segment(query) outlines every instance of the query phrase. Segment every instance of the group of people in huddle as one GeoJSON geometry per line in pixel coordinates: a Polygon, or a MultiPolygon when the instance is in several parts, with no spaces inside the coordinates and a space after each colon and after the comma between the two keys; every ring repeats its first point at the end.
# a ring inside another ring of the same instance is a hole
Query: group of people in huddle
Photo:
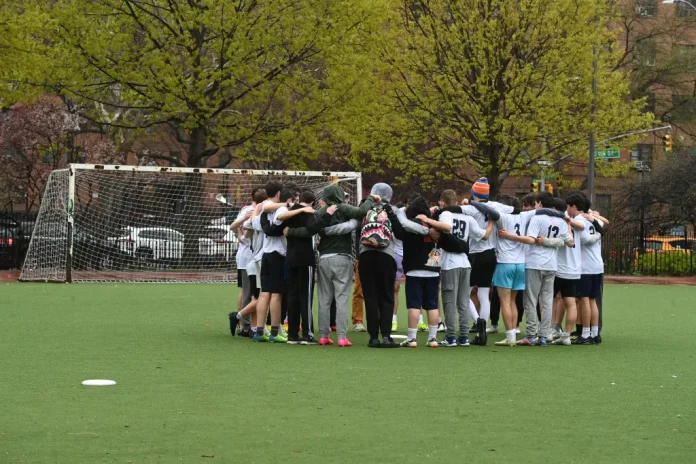
{"type": "Polygon", "coordinates": [[[504,195],[491,202],[487,178],[481,178],[472,186],[470,198],[459,201],[454,190],[443,191],[434,207],[423,196],[415,195],[403,205],[391,205],[393,190],[387,183],[377,183],[358,207],[349,204],[339,182],[326,186],[319,201],[312,190],[301,191],[294,185],[273,180],[253,190],[251,204],[243,208],[230,228],[240,237],[237,259],[240,294],[239,310],[229,314],[231,334],[251,337],[254,341],[298,345],[334,345],[331,331],[336,331],[338,347],[349,347],[348,326],[351,290],[353,286],[353,331],[364,331],[362,311],[364,305],[370,348],[418,347],[417,331],[427,331],[427,347],[487,346],[489,333],[498,331],[497,323],[488,326],[492,303],[503,319],[507,336],[495,345],[515,346],[586,345],[601,343],[601,296],[604,270],[601,252],[601,238],[608,221],[590,208],[590,200],[581,192],[570,192],[565,199],[554,198],[548,193],[530,194],[521,199],[504,195]],[[396,329],[399,288],[404,276],[408,324],[407,338],[399,344],[391,336],[396,329]],[[313,319],[313,301],[315,281],[318,288],[319,331],[317,339],[313,319]],[[517,340],[523,312],[527,316],[524,337],[517,340]],[[444,315],[444,325],[440,315],[440,301],[444,315]],[[445,332],[440,341],[436,335],[445,332]]]}

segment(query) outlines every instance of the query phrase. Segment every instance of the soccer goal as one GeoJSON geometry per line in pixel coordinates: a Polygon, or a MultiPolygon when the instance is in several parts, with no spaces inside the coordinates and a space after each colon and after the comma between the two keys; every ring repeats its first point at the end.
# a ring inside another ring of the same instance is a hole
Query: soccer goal
{"type": "Polygon", "coordinates": [[[362,195],[361,174],[356,172],[319,172],[244,170],[139,166],[72,164],[67,169],[53,171],[48,180],[20,278],[21,281],[84,282],[231,282],[237,280],[236,255],[239,241],[229,229],[242,207],[249,204],[252,189],[272,179],[295,183],[300,190],[311,189],[319,200],[326,185],[337,182],[347,194],[346,202],[357,205],[362,195]]]}

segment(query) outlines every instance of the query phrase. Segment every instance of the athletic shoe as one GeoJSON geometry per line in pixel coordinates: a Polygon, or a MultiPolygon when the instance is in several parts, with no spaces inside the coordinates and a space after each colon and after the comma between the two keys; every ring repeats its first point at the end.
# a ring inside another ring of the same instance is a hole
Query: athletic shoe
{"type": "Polygon", "coordinates": [[[457,340],[457,346],[463,347],[467,347],[470,346],[469,340],[467,336],[460,336],[457,340]]]}
{"type": "Polygon", "coordinates": [[[539,346],[547,346],[547,341],[546,337],[539,337],[536,342],[536,345],[539,346]]]}
{"type": "Polygon", "coordinates": [[[331,325],[330,328],[331,332],[336,332],[336,327],[335,325],[331,325]]]}
{"type": "Polygon", "coordinates": [[[351,347],[352,345],[352,344],[348,338],[343,338],[345,339],[339,339],[338,342],[338,347],[351,347]]]}
{"type": "Polygon", "coordinates": [[[396,322],[392,322],[391,331],[392,332],[396,332],[398,329],[398,323],[396,322]]]}
{"type": "Polygon", "coordinates": [[[587,338],[580,336],[579,335],[576,339],[571,341],[571,344],[576,345],[590,345],[594,344],[593,341],[592,337],[587,337],[587,338]]]}
{"type": "Polygon", "coordinates": [[[500,341],[494,343],[494,345],[499,346],[510,346],[512,347],[517,345],[516,340],[512,339],[507,339],[507,338],[500,341]]]}
{"type": "Polygon", "coordinates": [[[381,343],[381,348],[398,348],[401,346],[396,342],[390,337],[384,337],[381,343]]]}
{"type": "Polygon", "coordinates": [[[377,338],[371,338],[368,342],[368,347],[371,348],[380,348],[381,345],[379,339],[377,338]]]}
{"type": "Polygon", "coordinates": [[[429,329],[427,324],[423,322],[422,322],[417,325],[417,330],[420,332],[424,332],[429,330],[427,329],[429,329]]]}
{"type": "Polygon", "coordinates": [[[476,333],[478,332],[477,323],[474,323],[469,330],[469,333],[476,333]]]}
{"type": "Polygon", "coordinates": [[[400,346],[405,347],[413,348],[417,348],[418,344],[416,339],[415,338],[410,340],[404,340],[406,341],[402,342],[400,346]]]}
{"type": "Polygon", "coordinates": [[[302,338],[301,343],[303,345],[317,345],[318,343],[316,339],[312,336],[307,336],[302,338]]]}
{"type": "Polygon", "coordinates": [[[258,331],[255,335],[254,333],[253,341],[256,342],[269,342],[270,337],[266,334],[264,334],[266,333],[259,335],[258,331]]]}
{"type": "Polygon", "coordinates": [[[319,345],[325,346],[328,345],[332,345],[335,343],[330,338],[326,337],[323,337],[319,339],[319,345]]]}
{"type": "Polygon", "coordinates": [[[446,327],[444,323],[441,320],[438,324],[437,332],[444,332],[446,331],[446,327]]]}
{"type": "Polygon", "coordinates": [[[562,335],[561,337],[557,339],[552,341],[551,345],[571,345],[570,335],[566,335],[564,336],[562,335]]]}
{"type": "Polygon", "coordinates": [[[288,325],[289,324],[285,323],[280,327],[280,330],[283,332],[281,333],[287,334],[289,329],[288,325]]]}
{"type": "Polygon", "coordinates": [[[491,325],[491,326],[487,328],[486,332],[489,334],[493,333],[497,333],[498,331],[498,326],[496,325],[491,325]]]}
{"type": "Polygon", "coordinates": [[[366,330],[365,326],[361,323],[356,323],[353,327],[353,331],[356,332],[365,332],[366,330]]]}
{"type": "Polygon", "coordinates": [[[299,345],[302,343],[302,339],[298,337],[288,337],[287,340],[287,344],[290,345],[299,345]]]}
{"type": "Polygon", "coordinates": [[[279,333],[280,334],[274,335],[276,336],[272,335],[269,337],[269,342],[272,343],[287,343],[288,339],[284,336],[279,333]]]}
{"type": "Polygon", "coordinates": [[[268,324],[265,328],[264,334],[265,332],[268,335],[270,335],[271,331],[271,326],[269,325],[268,324]]]}
{"type": "Polygon", "coordinates": [[[518,343],[515,344],[522,346],[534,346],[535,342],[532,340],[526,337],[516,342],[518,343]]]}
{"type": "Polygon", "coordinates": [[[428,340],[427,345],[432,348],[438,348],[439,346],[438,340],[435,338],[430,338],[432,339],[428,340]]]}
{"type": "Polygon", "coordinates": [[[477,333],[476,340],[478,340],[478,343],[474,343],[482,346],[486,346],[487,342],[487,331],[486,324],[487,326],[486,320],[482,319],[477,319],[477,333]]]}
{"type": "Polygon", "coordinates": [[[596,335],[598,336],[593,337],[594,344],[601,344],[602,342],[601,335],[596,335]]]}
{"type": "Polygon", "coordinates": [[[237,327],[238,326],[240,321],[237,317],[238,312],[231,312],[227,315],[229,316],[230,330],[232,336],[235,336],[237,327]]]}
{"type": "Polygon", "coordinates": [[[519,328],[516,328],[515,331],[516,334],[520,334],[521,332],[519,328]]]}
{"type": "Polygon", "coordinates": [[[439,342],[439,346],[444,347],[456,347],[457,345],[456,337],[452,336],[450,337],[446,337],[441,341],[439,342]]]}
{"type": "Polygon", "coordinates": [[[562,332],[557,329],[554,328],[552,331],[551,339],[554,340],[555,340],[561,337],[562,336],[562,332]]]}
{"type": "Polygon", "coordinates": [[[250,329],[244,329],[240,331],[239,330],[238,334],[240,337],[247,338],[252,338],[253,336],[253,334],[250,329]]]}

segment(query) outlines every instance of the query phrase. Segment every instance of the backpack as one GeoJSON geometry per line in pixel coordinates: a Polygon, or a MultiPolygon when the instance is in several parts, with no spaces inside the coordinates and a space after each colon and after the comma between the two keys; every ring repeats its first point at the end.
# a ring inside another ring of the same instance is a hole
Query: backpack
{"type": "Polygon", "coordinates": [[[377,205],[368,211],[362,221],[362,226],[360,234],[360,244],[374,248],[386,248],[392,243],[393,239],[392,224],[388,217],[387,212],[383,209],[381,205],[377,205]]]}

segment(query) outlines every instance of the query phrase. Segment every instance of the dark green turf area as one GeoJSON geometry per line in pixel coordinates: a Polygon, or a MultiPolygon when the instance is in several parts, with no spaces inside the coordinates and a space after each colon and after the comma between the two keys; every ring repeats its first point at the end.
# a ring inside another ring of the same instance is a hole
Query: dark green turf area
{"type": "Polygon", "coordinates": [[[368,350],[366,334],[351,334],[353,349],[259,344],[229,336],[227,316],[237,290],[231,285],[71,285],[3,284],[0,290],[0,463],[168,463],[183,462],[268,463],[579,462],[696,462],[696,343],[696,288],[606,285],[604,342],[601,346],[505,348],[489,347],[368,350]],[[80,381],[92,378],[115,379],[116,387],[83,387],[80,381]]]}

